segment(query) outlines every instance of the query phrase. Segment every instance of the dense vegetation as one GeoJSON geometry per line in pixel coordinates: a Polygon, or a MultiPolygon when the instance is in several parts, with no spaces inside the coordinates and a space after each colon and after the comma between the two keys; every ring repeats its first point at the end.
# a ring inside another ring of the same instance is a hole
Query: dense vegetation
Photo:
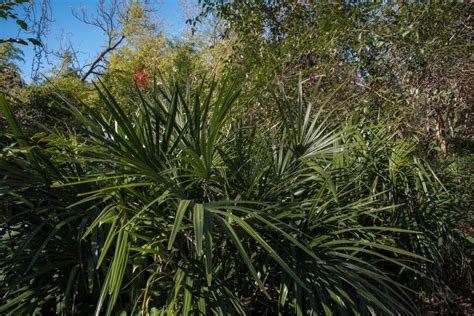
{"type": "MultiPolygon", "coordinates": [[[[0,45],[1,88],[0,217],[0,314],[159,315],[217,314],[344,315],[400,315],[423,314],[438,294],[469,299],[472,289],[472,211],[473,193],[472,109],[471,4],[331,4],[291,1],[228,2],[205,0],[189,21],[190,30],[181,39],[167,39],[152,21],[145,1],[128,1],[116,30],[126,43],[111,52],[103,71],[90,79],[72,64],[71,51],[65,51],[60,64],[43,79],[25,85],[16,64],[22,55],[11,39],[0,45]]],[[[462,304],[450,304],[448,299],[435,308],[454,314],[470,313],[462,304]]],[[[0,12],[13,12],[14,2],[0,12]]]]}

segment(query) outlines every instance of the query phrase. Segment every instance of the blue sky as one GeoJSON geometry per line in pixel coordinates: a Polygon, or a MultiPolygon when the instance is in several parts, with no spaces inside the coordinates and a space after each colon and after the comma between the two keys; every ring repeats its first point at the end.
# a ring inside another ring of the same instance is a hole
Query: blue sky
{"type": "MultiPolygon", "coordinates": [[[[88,12],[93,13],[98,0],[51,0],[52,21],[49,33],[45,40],[47,44],[48,50],[55,51],[61,47],[61,42],[65,43],[69,40],[79,52],[79,58],[81,63],[91,60],[96,56],[101,49],[101,45],[104,41],[104,37],[98,29],[92,26],[86,25],[75,18],[72,14],[72,10],[79,11],[82,5],[88,7],[88,12]]],[[[157,13],[158,17],[162,22],[162,26],[166,35],[170,37],[178,35],[184,30],[185,24],[179,0],[162,0],[157,13]]],[[[19,64],[24,79],[28,82],[31,80],[31,67],[33,56],[33,49],[31,44],[27,46],[18,45],[23,50],[25,63],[19,64]]],[[[0,19],[0,38],[16,37],[18,30],[18,25],[13,21],[0,19]]],[[[43,72],[47,72],[48,66],[45,65],[43,72]]]]}

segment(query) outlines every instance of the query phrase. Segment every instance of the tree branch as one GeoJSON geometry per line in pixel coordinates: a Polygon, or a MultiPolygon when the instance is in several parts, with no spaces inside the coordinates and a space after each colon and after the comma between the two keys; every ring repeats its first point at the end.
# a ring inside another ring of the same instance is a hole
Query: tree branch
{"type": "Polygon", "coordinates": [[[100,62],[104,59],[107,54],[118,47],[125,38],[123,34],[118,41],[113,45],[108,45],[99,55],[91,64],[88,69],[80,79],[81,81],[85,81],[94,71],[98,66],[100,62]]]}

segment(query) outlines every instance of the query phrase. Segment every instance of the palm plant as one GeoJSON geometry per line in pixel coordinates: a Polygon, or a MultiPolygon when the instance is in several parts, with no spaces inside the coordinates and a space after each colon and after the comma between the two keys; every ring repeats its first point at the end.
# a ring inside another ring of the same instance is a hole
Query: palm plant
{"type": "Polygon", "coordinates": [[[241,314],[259,312],[286,314],[381,314],[417,313],[411,290],[396,280],[399,272],[407,270],[421,276],[419,269],[427,261],[415,246],[406,251],[398,241],[399,236],[423,236],[418,227],[400,228],[390,217],[397,202],[387,203],[385,190],[357,190],[362,177],[351,177],[350,173],[367,165],[348,158],[348,140],[359,137],[342,128],[329,130],[319,114],[314,115],[311,106],[304,103],[301,90],[296,110],[287,102],[281,102],[282,123],[265,130],[233,119],[232,106],[240,91],[235,84],[213,82],[182,90],[174,84],[158,84],[148,92],[137,89],[135,111],[128,114],[103,85],[97,88],[108,117],[84,105],[82,113],[71,101],[65,100],[69,110],[81,124],[79,137],[42,135],[27,140],[3,101],[2,106],[12,127],[16,144],[3,149],[1,194],[8,202],[2,214],[6,219],[6,232],[1,244],[8,256],[1,266],[6,281],[0,290],[5,303],[0,310],[12,312],[38,309],[43,312],[74,313],[95,311],[96,315],[126,311],[132,314],[241,314]]]}
{"type": "Polygon", "coordinates": [[[358,125],[350,135],[346,142],[351,143],[350,149],[343,154],[346,161],[345,166],[352,169],[349,175],[356,175],[357,196],[369,194],[380,194],[380,202],[393,208],[391,212],[386,213],[388,222],[392,225],[401,228],[423,232],[417,235],[406,235],[396,238],[398,246],[429,258],[431,263],[424,262],[418,267],[425,272],[429,279],[420,279],[413,275],[405,276],[410,279],[415,280],[411,285],[416,288],[430,287],[438,290],[443,287],[450,286],[446,282],[460,286],[463,282],[469,289],[471,282],[471,269],[466,249],[466,239],[456,230],[459,218],[463,216],[453,202],[452,192],[448,191],[430,165],[415,156],[416,141],[410,140],[398,140],[394,134],[390,134],[384,124],[378,123],[369,124],[358,122],[350,122],[349,125],[358,125]]]}
{"type": "Polygon", "coordinates": [[[101,242],[99,230],[93,238],[81,239],[83,232],[90,223],[95,205],[83,204],[79,208],[72,204],[78,200],[77,195],[85,190],[89,191],[92,186],[86,185],[59,189],[51,188],[51,183],[62,180],[81,179],[85,174],[74,152],[76,147],[73,139],[63,139],[52,134],[40,133],[30,138],[24,134],[4,99],[0,97],[2,110],[11,127],[11,135],[3,135],[2,143],[12,143],[2,147],[0,163],[0,194],[2,201],[2,213],[1,239],[2,257],[0,268],[2,285],[0,292],[3,303],[0,307],[1,314],[7,311],[14,314],[32,314],[37,311],[64,313],[69,310],[71,305],[75,305],[75,311],[79,312],[87,310],[94,305],[103,273],[95,270],[94,262],[97,250],[97,244],[101,242]]]}

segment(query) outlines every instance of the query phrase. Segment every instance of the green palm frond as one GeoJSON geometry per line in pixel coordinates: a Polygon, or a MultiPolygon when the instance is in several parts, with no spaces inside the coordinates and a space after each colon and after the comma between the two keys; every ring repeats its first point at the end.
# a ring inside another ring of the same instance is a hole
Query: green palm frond
{"type": "Polygon", "coordinates": [[[0,101],[11,125],[15,143],[4,149],[0,158],[0,195],[7,205],[2,212],[8,234],[2,237],[1,244],[7,255],[0,268],[6,279],[0,290],[6,302],[0,306],[2,312],[28,312],[38,308],[44,312],[113,314],[123,311],[133,314],[239,314],[263,312],[285,314],[417,314],[413,291],[404,278],[415,275],[430,283],[436,278],[429,270],[439,259],[439,249],[432,240],[442,232],[428,232],[433,225],[431,204],[441,207],[445,191],[434,173],[412,155],[412,143],[402,143],[390,148],[383,127],[329,127],[327,113],[304,104],[301,86],[297,106],[293,109],[289,100],[280,100],[281,122],[262,132],[259,126],[248,126],[233,115],[232,108],[240,92],[236,83],[203,82],[199,86],[182,89],[174,83],[157,85],[149,91],[136,90],[135,111],[127,111],[102,84],[96,86],[107,116],[84,105],[82,112],[66,99],[66,106],[81,124],[78,136],[44,136],[41,143],[24,135],[5,103],[0,101]]]}

